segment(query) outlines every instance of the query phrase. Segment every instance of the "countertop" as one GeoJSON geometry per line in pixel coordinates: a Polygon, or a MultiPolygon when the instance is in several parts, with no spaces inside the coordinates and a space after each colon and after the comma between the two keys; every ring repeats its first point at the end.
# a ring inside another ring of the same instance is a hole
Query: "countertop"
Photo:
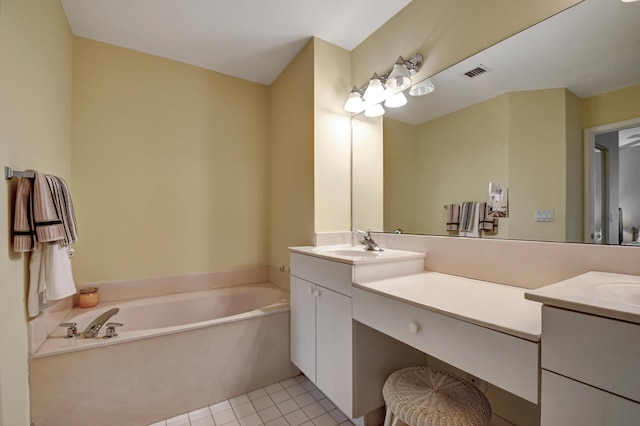
{"type": "Polygon", "coordinates": [[[534,290],[530,290],[525,293],[525,297],[529,300],[541,302],[549,305],[595,315],[636,323],[640,323],[640,276],[611,273],[592,271],[563,281],[534,290]]]}
{"type": "Polygon", "coordinates": [[[539,342],[541,333],[541,303],[525,299],[524,295],[527,289],[428,271],[422,273],[363,283],[353,283],[356,287],[471,323],[531,341],[539,342]]]}
{"type": "Polygon", "coordinates": [[[384,249],[380,252],[370,251],[366,251],[363,246],[339,245],[327,246],[311,246],[289,247],[290,252],[317,257],[348,264],[356,265],[357,264],[380,263],[409,259],[416,259],[423,258],[427,255],[424,253],[401,250],[389,249],[384,249]]]}

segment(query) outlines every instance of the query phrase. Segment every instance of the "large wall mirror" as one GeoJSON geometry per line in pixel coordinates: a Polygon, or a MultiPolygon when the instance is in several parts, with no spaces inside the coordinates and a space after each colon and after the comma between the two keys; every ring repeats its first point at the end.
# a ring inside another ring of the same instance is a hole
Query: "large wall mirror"
{"type": "MultiPolygon", "coordinates": [[[[435,92],[419,97],[407,96],[408,104],[401,108],[387,109],[383,119],[383,202],[371,204],[384,210],[373,219],[361,216],[363,197],[353,188],[353,226],[357,228],[430,235],[462,235],[447,230],[447,205],[469,202],[487,202],[489,181],[501,181],[508,189],[509,217],[497,219],[497,229],[478,233],[482,237],[509,239],[634,245],[640,226],[640,64],[640,2],[624,3],[619,0],[586,0],[431,77],[435,92]]],[[[372,174],[374,169],[359,173],[358,168],[368,164],[354,163],[354,175],[372,174]]],[[[355,115],[353,125],[373,120],[355,115]]]]}

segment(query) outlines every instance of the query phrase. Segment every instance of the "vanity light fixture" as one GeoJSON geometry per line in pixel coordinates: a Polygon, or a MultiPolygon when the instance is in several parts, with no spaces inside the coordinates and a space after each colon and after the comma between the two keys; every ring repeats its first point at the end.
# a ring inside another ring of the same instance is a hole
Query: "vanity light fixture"
{"type": "Polygon", "coordinates": [[[397,108],[406,105],[408,101],[406,97],[402,91],[401,91],[385,100],[384,105],[385,107],[392,108],[397,108]]]}
{"type": "Polygon", "coordinates": [[[387,79],[387,87],[394,89],[399,89],[401,90],[406,88],[412,83],[407,65],[405,63],[404,59],[400,56],[397,61],[387,79]]]}
{"type": "Polygon", "coordinates": [[[428,78],[412,86],[409,91],[409,96],[422,96],[431,93],[435,90],[435,86],[429,78],[428,78]]]}
{"type": "Polygon", "coordinates": [[[393,68],[381,75],[374,73],[370,81],[364,86],[360,88],[354,87],[350,93],[348,98],[344,106],[345,111],[355,114],[369,110],[367,117],[378,116],[384,114],[384,108],[380,105],[383,101],[388,108],[399,107],[406,104],[406,97],[400,91],[407,87],[411,84],[411,76],[414,76],[421,68],[423,64],[423,58],[421,54],[416,54],[407,60],[399,57],[393,68]],[[372,108],[374,105],[378,105],[378,107],[372,108]],[[391,100],[392,96],[396,98],[391,100]]]}
{"type": "Polygon", "coordinates": [[[370,106],[365,109],[364,114],[367,117],[378,117],[384,115],[385,111],[381,104],[377,103],[370,106]]]}

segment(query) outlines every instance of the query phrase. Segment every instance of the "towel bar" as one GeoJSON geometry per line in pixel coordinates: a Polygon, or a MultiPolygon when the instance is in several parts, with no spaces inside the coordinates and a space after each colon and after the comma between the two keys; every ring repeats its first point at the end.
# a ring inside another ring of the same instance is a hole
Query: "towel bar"
{"type": "Polygon", "coordinates": [[[5,173],[5,179],[9,180],[13,178],[13,177],[17,177],[34,178],[34,174],[33,172],[25,171],[15,171],[10,168],[10,167],[6,166],[4,167],[5,173]]]}

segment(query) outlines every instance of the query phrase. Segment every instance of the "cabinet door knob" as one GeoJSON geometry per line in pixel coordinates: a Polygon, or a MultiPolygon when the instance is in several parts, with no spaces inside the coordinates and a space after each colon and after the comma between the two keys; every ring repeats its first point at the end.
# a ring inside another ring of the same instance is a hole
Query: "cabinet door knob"
{"type": "Polygon", "coordinates": [[[320,290],[316,289],[314,293],[317,298],[318,295],[319,297],[321,293],[320,290]]]}
{"type": "Polygon", "coordinates": [[[410,323],[409,326],[409,331],[412,333],[417,333],[418,329],[419,331],[419,326],[415,323],[410,323]]]}
{"type": "Polygon", "coordinates": [[[312,294],[314,291],[312,287],[310,287],[312,286],[308,287],[308,293],[312,294]]]}

